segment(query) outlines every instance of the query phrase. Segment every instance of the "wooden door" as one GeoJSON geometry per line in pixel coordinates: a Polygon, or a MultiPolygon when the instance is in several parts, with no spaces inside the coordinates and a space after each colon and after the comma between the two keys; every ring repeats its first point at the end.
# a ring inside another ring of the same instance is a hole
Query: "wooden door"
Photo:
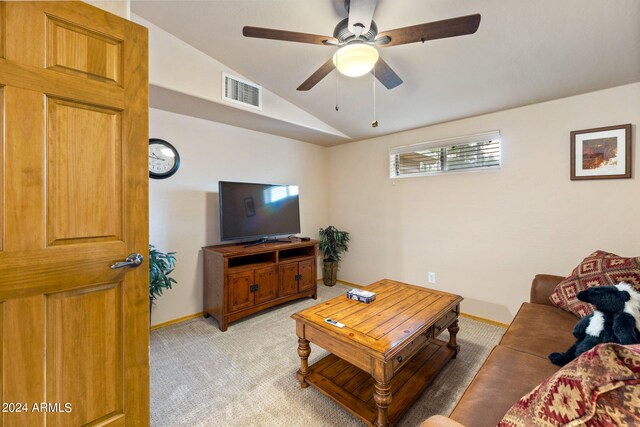
{"type": "Polygon", "coordinates": [[[252,307],[254,304],[254,294],[251,289],[254,283],[254,271],[244,271],[246,272],[230,273],[228,278],[229,306],[229,311],[232,312],[246,308],[252,307]]]}
{"type": "Polygon", "coordinates": [[[298,272],[298,263],[292,262],[291,263],[281,264],[279,266],[279,295],[284,296],[294,294],[298,292],[298,283],[296,279],[298,272]]]}
{"type": "Polygon", "coordinates": [[[143,425],[149,424],[149,404],[148,207],[148,174],[147,170],[148,112],[147,33],[142,27],[80,2],[4,2],[0,4],[0,246],[0,401],[27,403],[27,412],[1,413],[0,426],[143,425]],[[111,265],[137,251],[146,259],[138,268],[110,269],[111,265]],[[42,403],[49,405],[47,411],[35,411],[42,403]]]}
{"type": "Polygon", "coordinates": [[[311,259],[313,260],[302,261],[298,263],[299,267],[298,268],[299,272],[298,272],[300,280],[299,281],[299,291],[301,292],[305,290],[310,289],[314,287],[316,283],[315,272],[315,259],[311,259]]]}
{"type": "Polygon", "coordinates": [[[278,293],[275,267],[267,267],[255,271],[255,282],[258,286],[255,295],[255,303],[257,304],[277,298],[278,293]]]}

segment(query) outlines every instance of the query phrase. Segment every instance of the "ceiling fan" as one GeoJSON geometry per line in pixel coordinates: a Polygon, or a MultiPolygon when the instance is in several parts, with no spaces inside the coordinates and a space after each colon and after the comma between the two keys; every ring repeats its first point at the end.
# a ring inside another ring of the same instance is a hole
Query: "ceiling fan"
{"type": "Polygon", "coordinates": [[[296,42],[341,47],[338,51],[296,89],[300,91],[306,91],[311,89],[336,67],[343,74],[353,77],[361,76],[373,70],[376,78],[388,89],[392,89],[404,82],[379,55],[376,47],[386,47],[470,34],[476,33],[482,16],[476,14],[410,26],[378,33],[377,24],[372,20],[378,0],[345,0],[345,6],[349,16],[337,24],[334,30],[333,37],[274,29],[247,26],[243,27],[243,36],[248,37],[296,42]]]}

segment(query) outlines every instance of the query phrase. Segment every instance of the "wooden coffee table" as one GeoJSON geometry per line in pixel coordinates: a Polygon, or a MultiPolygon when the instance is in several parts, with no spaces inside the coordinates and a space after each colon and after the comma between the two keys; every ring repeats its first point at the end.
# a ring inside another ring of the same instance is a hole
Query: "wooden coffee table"
{"type": "Polygon", "coordinates": [[[456,356],[459,348],[455,337],[459,330],[458,323],[460,296],[385,279],[363,288],[377,293],[375,302],[367,304],[347,299],[346,294],[294,314],[301,366],[296,376],[303,388],[310,384],[334,400],[370,426],[384,427],[395,423],[448,361],[456,356]],[[310,341],[333,353],[308,367],[310,352],[310,341]],[[436,338],[447,327],[451,338],[446,342],[436,338]],[[339,328],[324,322],[328,318],[344,323],[345,327],[339,328]]]}

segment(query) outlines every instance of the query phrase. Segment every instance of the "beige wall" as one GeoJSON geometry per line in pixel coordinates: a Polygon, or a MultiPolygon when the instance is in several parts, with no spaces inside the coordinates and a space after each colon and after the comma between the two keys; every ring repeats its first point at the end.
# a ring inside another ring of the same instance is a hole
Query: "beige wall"
{"type": "Polygon", "coordinates": [[[633,179],[571,182],[569,178],[569,131],[633,122],[633,149],[637,149],[637,125],[640,121],[640,83],[433,126],[330,148],[328,161],[330,166],[329,223],[352,233],[351,249],[344,258],[339,278],[355,283],[366,284],[385,277],[457,293],[465,297],[462,311],[504,322],[509,322],[522,302],[528,299],[531,279],[537,273],[567,275],[580,260],[594,250],[601,249],[628,256],[640,255],[640,186],[637,178],[640,168],[637,154],[633,153],[633,179]],[[495,130],[502,131],[503,167],[499,170],[389,180],[388,149],[395,146],[495,130]],[[437,284],[427,284],[428,271],[436,272],[437,284]]]}
{"type": "Polygon", "coordinates": [[[202,311],[202,258],[200,247],[219,243],[218,180],[296,184],[300,186],[301,227],[302,235],[317,237],[317,229],[326,224],[328,216],[325,182],[326,178],[326,150],[319,146],[154,109],[150,109],[150,137],[165,139],[176,147],[181,157],[181,167],[174,176],[163,180],[149,180],[150,216],[150,242],[163,251],[177,251],[177,268],[172,275],[179,283],[161,297],[153,311],[152,325],[202,311]]]}
{"type": "Polygon", "coordinates": [[[84,2],[112,13],[127,19],[130,19],[130,0],[83,0],[84,2]]]}

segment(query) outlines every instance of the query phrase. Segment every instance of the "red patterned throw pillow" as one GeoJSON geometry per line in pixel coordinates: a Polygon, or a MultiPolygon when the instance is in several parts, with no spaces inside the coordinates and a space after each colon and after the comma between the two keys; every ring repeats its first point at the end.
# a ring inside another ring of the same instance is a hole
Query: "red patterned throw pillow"
{"type": "Polygon", "coordinates": [[[612,426],[640,426],[640,345],[623,345],[606,343],[597,346],[586,352],[551,376],[517,402],[507,413],[497,427],[560,426],[585,426],[589,427],[612,426]]]}
{"type": "Polygon", "coordinates": [[[621,282],[626,282],[633,286],[636,290],[640,291],[640,257],[626,258],[610,253],[602,251],[596,251],[583,260],[573,271],[570,275],[559,283],[550,297],[552,304],[579,317],[583,317],[595,311],[592,306],[577,299],[578,292],[594,286],[616,285],[621,282]]]}

